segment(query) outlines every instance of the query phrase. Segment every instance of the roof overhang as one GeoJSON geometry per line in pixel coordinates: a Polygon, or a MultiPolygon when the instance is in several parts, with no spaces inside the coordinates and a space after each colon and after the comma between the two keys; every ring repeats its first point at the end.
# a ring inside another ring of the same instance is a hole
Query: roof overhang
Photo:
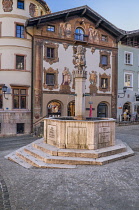
{"type": "Polygon", "coordinates": [[[89,7],[86,5],[84,6],[75,8],[62,11],[54,13],[49,14],[47,15],[36,17],[28,19],[27,23],[27,27],[32,26],[38,26],[38,22],[40,26],[41,25],[51,21],[62,19],[65,21],[66,21],[68,17],[74,16],[76,15],[82,17],[84,17],[88,19],[94,23],[96,28],[100,27],[104,30],[111,34],[113,36],[117,38],[118,37],[124,34],[124,31],[118,28],[114,25],[101,16],[89,7]]]}

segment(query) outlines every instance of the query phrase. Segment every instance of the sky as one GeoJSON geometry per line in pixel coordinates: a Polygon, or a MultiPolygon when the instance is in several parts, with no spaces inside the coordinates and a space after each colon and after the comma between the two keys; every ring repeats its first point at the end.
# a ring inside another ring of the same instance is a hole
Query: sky
{"type": "Polygon", "coordinates": [[[139,29],[139,0],[45,0],[51,10],[51,12],[56,12],[81,6],[86,5],[87,5],[98,13],[110,22],[119,28],[129,31],[131,30],[135,30],[139,29]]]}

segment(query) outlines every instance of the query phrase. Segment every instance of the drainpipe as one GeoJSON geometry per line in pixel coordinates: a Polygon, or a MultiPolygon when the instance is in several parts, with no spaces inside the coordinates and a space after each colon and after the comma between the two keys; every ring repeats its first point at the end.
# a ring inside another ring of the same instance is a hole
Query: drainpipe
{"type": "Polygon", "coordinates": [[[31,70],[31,133],[33,133],[33,69],[34,65],[33,60],[34,48],[33,44],[34,46],[34,39],[33,35],[28,32],[27,29],[27,24],[28,20],[25,25],[25,32],[31,37],[32,41],[32,47],[31,51],[32,55],[31,70]]]}

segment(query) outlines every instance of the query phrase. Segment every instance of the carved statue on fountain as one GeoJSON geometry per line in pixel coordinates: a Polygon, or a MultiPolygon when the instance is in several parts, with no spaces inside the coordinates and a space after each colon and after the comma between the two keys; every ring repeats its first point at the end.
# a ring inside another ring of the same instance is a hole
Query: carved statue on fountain
{"type": "Polygon", "coordinates": [[[85,54],[86,50],[82,45],[78,45],[80,46],[74,47],[74,51],[75,55],[74,53],[74,59],[73,63],[74,63],[76,69],[84,71],[86,67],[86,61],[85,54]]]}

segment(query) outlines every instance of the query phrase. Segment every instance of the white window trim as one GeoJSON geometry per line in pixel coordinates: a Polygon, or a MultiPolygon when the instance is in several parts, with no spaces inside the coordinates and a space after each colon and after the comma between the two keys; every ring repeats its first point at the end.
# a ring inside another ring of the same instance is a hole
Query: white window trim
{"type": "Polygon", "coordinates": [[[127,65],[133,65],[133,52],[125,51],[124,54],[124,64],[127,65]],[[130,63],[126,63],[126,54],[129,54],[131,57],[130,56],[131,60],[130,58],[130,63]]]}
{"type": "Polygon", "coordinates": [[[126,72],[124,72],[124,86],[125,86],[131,90],[133,90],[133,73],[129,73],[128,71],[126,72]],[[125,85],[125,76],[126,74],[131,75],[131,86],[130,87],[125,85]]]}

